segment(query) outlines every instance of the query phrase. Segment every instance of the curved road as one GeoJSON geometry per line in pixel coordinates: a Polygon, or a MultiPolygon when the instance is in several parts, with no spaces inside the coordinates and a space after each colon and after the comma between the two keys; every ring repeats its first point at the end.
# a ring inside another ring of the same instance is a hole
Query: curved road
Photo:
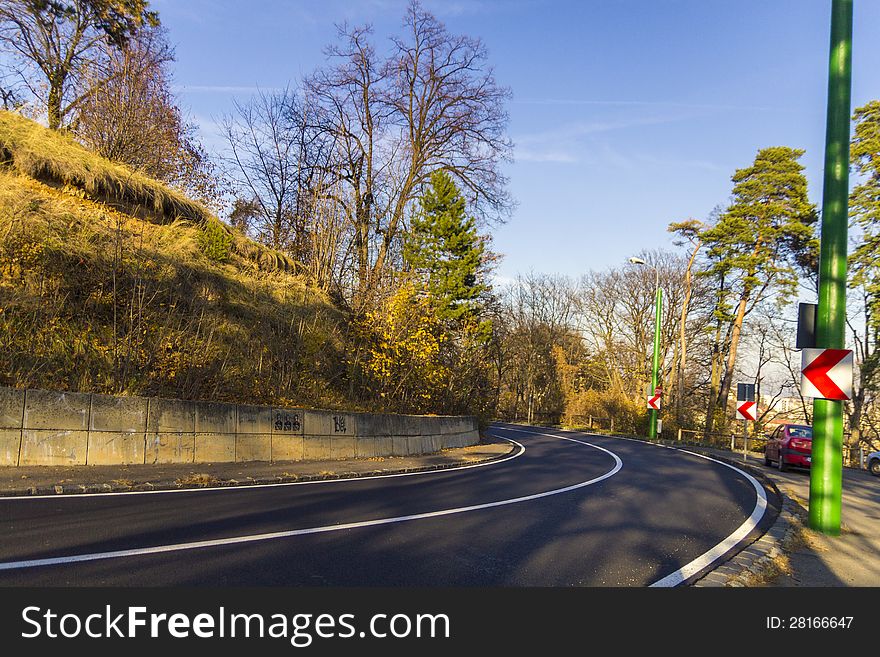
{"type": "Polygon", "coordinates": [[[520,444],[510,458],[476,467],[366,479],[200,490],[0,499],[0,585],[142,585],[525,586],[675,585],[699,574],[717,558],[756,535],[755,525],[766,519],[766,495],[756,480],[732,467],[684,452],[629,440],[496,423],[489,432],[520,444]]]}

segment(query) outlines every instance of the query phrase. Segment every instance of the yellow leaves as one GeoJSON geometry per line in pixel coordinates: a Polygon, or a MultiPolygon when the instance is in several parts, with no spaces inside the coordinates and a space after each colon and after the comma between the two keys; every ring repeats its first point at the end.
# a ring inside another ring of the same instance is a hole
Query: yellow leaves
{"type": "Polygon", "coordinates": [[[446,338],[441,323],[430,300],[420,295],[413,285],[405,284],[379,308],[366,314],[365,329],[374,337],[363,369],[373,381],[380,398],[386,399],[403,397],[419,400],[422,404],[429,405],[439,393],[451,373],[439,358],[446,338]]]}

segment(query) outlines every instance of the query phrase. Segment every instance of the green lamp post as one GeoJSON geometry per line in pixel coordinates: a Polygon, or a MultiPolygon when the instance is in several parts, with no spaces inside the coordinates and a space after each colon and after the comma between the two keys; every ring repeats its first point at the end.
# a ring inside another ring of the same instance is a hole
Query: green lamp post
{"type": "MultiPolygon", "coordinates": [[[[649,266],[654,270],[655,276],[655,317],[653,351],[651,385],[650,394],[654,395],[657,390],[659,383],[660,351],[661,324],[662,304],[662,290],[659,284],[659,272],[657,268],[646,263],[642,258],[632,257],[628,259],[631,264],[649,266]]],[[[649,439],[653,440],[657,439],[658,419],[659,412],[655,409],[649,409],[649,439]]]]}

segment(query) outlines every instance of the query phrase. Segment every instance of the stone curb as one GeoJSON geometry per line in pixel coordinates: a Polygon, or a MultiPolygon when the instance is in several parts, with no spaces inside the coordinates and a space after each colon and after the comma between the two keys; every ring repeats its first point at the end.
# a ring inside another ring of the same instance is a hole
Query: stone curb
{"type": "Polygon", "coordinates": [[[697,587],[747,587],[752,585],[754,580],[768,570],[773,560],[785,552],[787,546],[791,544],[800,530],[801,523],[799,519],[804,513],[803,507],[780,491],[783,502],[783,507],[777,519],[767,532],[753,543],[726,562],[691,585],[697,587]]]}
{"type": "Polygon", "coordinates": [[[154,484],[149,482],[135,485],[126,485],[105,483],[99,484],[60,485],[41,487],[33,487],[4,492],[0,496],[5,497],[23,497],[53,495],[79,495],[101,493],[157,491],[166,490],[193,490],[209,488],[235,487],[331,480],[368,478],[394,474],[401,474],[455,469],[463,466],[489,463],[508,457],[513,450],[513,445],[507,453],[494,455],[488,458],[476,460],[461,460],[445,463],[411,467],[382,469],[359,472],[341,472],[335,473],[260,477],[256,478],[220,480],[203,484],[162,483],[154,484]]]}
{"type": "Polygon", "coordinates": [[[749,587],[768,570],[773,560],[785,552],[786,547],[793,542],[802,524],[798,518],[806,512],[801,506],[787,495],[759,469],[749,463],[745,463],[695,447],[690,447],[693,451],[704,453],[724,462],[749,471],[764,483],[769,482],[782,501],[782,507],[776,519],[764,534],[722,564],[691,584],[696,587],[715,587],[719,586],[738,587],[749,587]]]}
{"type": "Polygon", "coordinates": [[[761,576],[769,567],[773,560],[782,554],[786,545],[790,544],[799,526],[798,517],[800,507],[780,490],[778,486],[761,471],[746,463],[695,447],[690,447],[691,451],[702,453],[734,466],[748,471],[766,486],[772,487],[782,501],[782,508],[771,526],[758,538],[702,577],[689,585],[696,587],[748,587],[755,578],[761,576]]]}

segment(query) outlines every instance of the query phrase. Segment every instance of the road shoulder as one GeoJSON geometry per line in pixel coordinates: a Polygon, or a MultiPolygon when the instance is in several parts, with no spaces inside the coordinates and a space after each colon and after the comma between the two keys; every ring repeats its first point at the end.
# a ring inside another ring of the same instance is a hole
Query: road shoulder
{"type": "Polygon", "coordinates": [[[0,468],[0,496],[60,495],[182,489],[269,484],[382,476],[392,474],[449,469],[494,461],[508,456],[516,448],[510,442],[486,436],[478,445],[444,450],[433,454],[328,461],[255,462],[93,466],[32,466],[0,468]]]}
{"type": "Polygon", "coordinates": [[[688,446],[692,450],[729,460],[773,482],[783,499],[783,508],[773,526],[757,541],[698,581],[695,586],[770,587],[811,587],[880,586],[880,532],[876,524],[880,488],[867,472],[854,471],[845,473],[843,494],[844,520],[839,537],[827,536],[808,528],[807,499],[809,495],[809,473],[805,472],[780,473],[761,465],[760,460],[750,455],[745,463],[728,451],[688,446]]]}

